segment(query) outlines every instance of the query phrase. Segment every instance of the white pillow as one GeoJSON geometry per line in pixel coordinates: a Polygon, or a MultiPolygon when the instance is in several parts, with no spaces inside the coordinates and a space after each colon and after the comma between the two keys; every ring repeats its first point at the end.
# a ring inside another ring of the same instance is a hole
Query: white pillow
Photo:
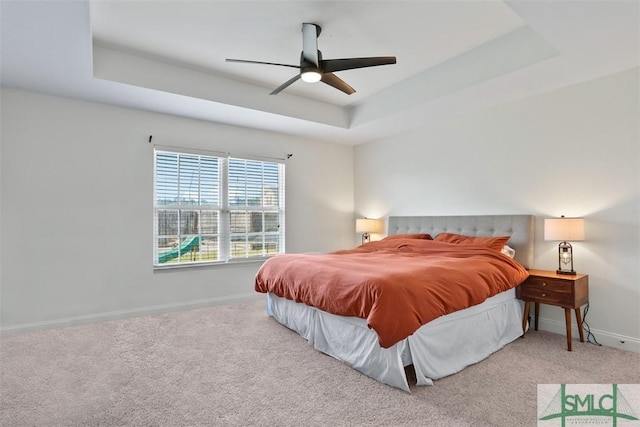
{"type": "Polygon", "coordinates": [[[501,248],[501,253],[506,255],[511,258],[514,258],[515,256],[515,249],[514,249],[507,245],[504,245],[502,249],[501,248]]]}

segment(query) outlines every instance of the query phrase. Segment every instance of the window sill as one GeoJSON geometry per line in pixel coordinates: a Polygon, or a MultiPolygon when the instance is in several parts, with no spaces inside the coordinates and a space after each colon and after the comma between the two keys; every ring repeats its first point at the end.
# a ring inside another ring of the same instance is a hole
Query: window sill
{"type": "Polygon", "coordinates": [[[235,266],[244,266],[253,264],[262,263],[268,259],[275,255],[257,258],[251,258],[235,260],[203,263],[187,263],[168,265],[153,265],[154,272],[170,271],[197,268],[195,269],[208,268],[217,268],[235,266]]]}

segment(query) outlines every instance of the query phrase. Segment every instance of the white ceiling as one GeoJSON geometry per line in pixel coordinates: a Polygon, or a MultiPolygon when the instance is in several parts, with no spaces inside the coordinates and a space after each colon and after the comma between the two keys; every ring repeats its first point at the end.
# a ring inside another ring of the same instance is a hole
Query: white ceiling
{"type": "Polygon", "coordinates": [[[525,24],[510,8],[499,2],[468,3],[452,2],[333,2],[296,2],[190,2],[153,2],[91,2],[91,22],[94,40],[126,47],[196,67],[217,74],[262,84],[267,88],[275,88],[296,74],[296,70],[280,67],[226,63],[225,58],[238,58],[298,65],[302,45],[301,22],[314,22],[323,28],[317,44],[326,59],[334,58],[396,55],[399,59],[397,65],[368,70],[362,70],[340,73],[352,82],[358,92],[351,97],[323,85],[305,85],[302,81],[288,91],[343,106],[360,100],[376,91],[405,79],[525,24]]]}
{"type": "Polygon", "coordinates": [[[341,143],[355,144],[396,134],[447,117],[508,102],[639,66],[640,10],[638,1],[545,1],[456,1],[185,1],[1,1],[1,82],[4,86],[285,133],[341,143]],[[302,45],[301,22],[313,22],[323,27],[318,43],[325,59],[370,56],[397,56],[397,64],[336,73],[358,91],[350,96],[321,83],[310,84],[299,81],[274,97],[269,92],[296,74],[295,68],[224,62],[227,57],[297,65],[302,45]]]}

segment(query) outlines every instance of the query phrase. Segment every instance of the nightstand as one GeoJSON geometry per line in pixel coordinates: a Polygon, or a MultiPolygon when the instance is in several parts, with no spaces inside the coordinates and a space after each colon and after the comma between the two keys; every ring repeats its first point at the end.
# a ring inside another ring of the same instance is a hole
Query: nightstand
{"type": "Polygon", "coordinates": [[[584,342],[584,337],[582,325],[581,307],[588,303],[588,275],[581,274],[571,275],[558,274],[554,271],[534,270],[529,270],[529,276],[517,289],[517,297],[525,302],[523,321],[523,336],[526,329],[526,324],[530,311],[530,303],[535,302],[535,330],[538,330],[539,308],[541,303],[564,308],[568,351],[572,351],[571,342],[571,310],[574,310],[579,332],[580,342],[584,342]]]}

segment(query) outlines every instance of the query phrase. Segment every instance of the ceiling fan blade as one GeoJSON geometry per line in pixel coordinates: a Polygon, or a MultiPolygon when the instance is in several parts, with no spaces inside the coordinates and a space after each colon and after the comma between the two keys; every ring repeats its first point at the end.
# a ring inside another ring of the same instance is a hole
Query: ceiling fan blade
{"type": "Polygon", "coordinates": [[[357,58],[335,59],[322,60],[320,68],[325,72],[333,72],[368,67],[392,64],[396,64],[396,56],[387,56],[385,57],[371,57],[357,58]]]}
{"type": "Polygon", "coordinates": [[[301,67],[298,65],[282,64],[278,63],[266,62],[249,60],[237,59],[232,59],[228,58],[224,61],[229,62],[247,63],[260,64],[270,65],[283,66],[290,67],[299,69],[301,67]]]}
{"type": "Polygon", "coordinates": [[[321,31],[320,27],[314,24],[310,23],[302,23],[303,43],[303,47],[302,56],[305,61],[313,65],[317,68],[319,67],[318,48],[317,39],[321,31]]]}
{"type": "Polygon", "coordinates": [[[299,79],[300,79],[300,74],[297,74],[297,75],[290,79],[286,82],[271,92],[270,95],[276,95],[286,88],[299,79]]]}
{"type": "Polygon", "coordinates": [[[322,76],[321,81],[349,95],[350,95],[356,92],[354,89],[341,79],[332,73],[328,73],[324,72],[322,76]]]}

